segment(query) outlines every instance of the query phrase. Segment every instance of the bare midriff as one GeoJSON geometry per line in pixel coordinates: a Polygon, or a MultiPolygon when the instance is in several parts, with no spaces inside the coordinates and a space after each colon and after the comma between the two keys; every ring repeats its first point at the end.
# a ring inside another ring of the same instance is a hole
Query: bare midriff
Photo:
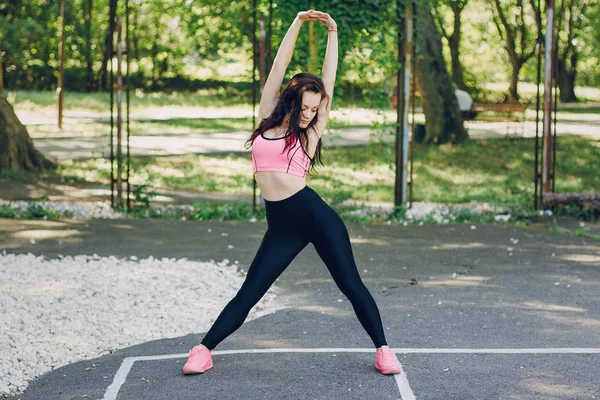
{"type": "MultiPolygon", "coordinates": [[[[272,201],[278,201],[289,197],[296,193],[305,187],[307,183],[306,176],[303,177],[282,172],[277,172],[264,171],[255,173],[255,178],[258,185],[265,200],[272,201]]],[[[275,138],[279,136],[277,130],[274,129],[264,132],[264,136],[271,138],[275,138]]],[[[308,154],[314,154],[313,143],[314,139],[310,137],[309,142],[309,147],[312,151],[308,154]]]]}
{"type": "Polygon", "coordinates": [[[291,196],[306,186],[306,177],[302,177],[288,174],[281,172],[256,172],[255,178],[260,188],[262,194],[266,201],[277,201],[282,200],[291,196]]]}

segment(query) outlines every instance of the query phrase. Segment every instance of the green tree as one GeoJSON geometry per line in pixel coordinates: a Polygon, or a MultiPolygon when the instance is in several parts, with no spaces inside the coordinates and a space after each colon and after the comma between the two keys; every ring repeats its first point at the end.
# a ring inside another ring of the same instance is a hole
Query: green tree
{"type": "Polygon", "coordinates": [[[577,102],[578,100],[574,91],[577,74],[577,67],[583,46],[582,33],[583,27],[589,23],[588,14],[590,4],[588,0],[561,0],[557,12],[557,27],[558,37],[556,41],[557,51],[557,58],[559,95],[561,102],[577,102]]]}
{"type": "Polygon", "coordinates": [[[436,26],[433,15],[427,1],[417,3],[417,27],[418,33],[416,37],[418,63],[416,75],[421,93],[423,109],[426,119],[426,143],[439,144],[450,142],[458,143],[464,140],[468,137],[465,130],[452,83],[442,52],[442,42],[441,35],[436,26]]]}
{"type": "Polygon", "coordinates": [[[450,50],[452,70],[452,78],[457,87],[464,90],[468,90],[464,77],[464,68],[460,59],[460,48],[462,36],[461,34],[462,22],[462,13],[468,3],[468,0],[436,0],[436,4],[434,4],[433,10],[437,23],[439,29],[442,35],[447,42],[450,50]],[[452,30],[447,29],[447,24],[445,17],[447,8],[452,12],[452,30]]]}
{"type": "Polygon", "coordinates": [[[511,67],[510,82],[506,100],[509,101],[518,101],[519,97],[518,90],[519,74],[523,66],[535,53],[535,46],[537,34],[535,31],[536,26],[534,16],[540,14],[536,4],[535,0],[530,0],[530,4],[525,4],[523,0],[486,0],[490,6],[493,13],[493,21],[496,26],[502,42],[503,46],[507,53],[511,67]],[[533,12],[529,11],[533,8],[533,12]]]}

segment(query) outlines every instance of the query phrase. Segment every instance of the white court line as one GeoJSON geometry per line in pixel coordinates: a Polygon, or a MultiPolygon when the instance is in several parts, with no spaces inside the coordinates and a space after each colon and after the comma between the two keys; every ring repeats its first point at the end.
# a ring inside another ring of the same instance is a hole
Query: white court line
{"type": "MultiPolygon", "coordinates": [[[[392,348],[393,353],[406,354],[600,354],[600,348],[532,348],[498,349],[477,349],[411,348],[392,348]]],[[[187,358],[189,353],[150,356],[128,357],[124,359],[112,382],[105,393],[103,400],[115,400],[121,387],[125,382],[134,362],[182,358],[187,358]]],[[[267,349],[248,349],[234,350],[212,351],[213,355],[247,354],[268,353],[372,353],[376,350],[372,348],[307,348],[303,349],[293,348],[267,349]]],[[[394,375],[402,400],[414,400],[415,398],[405,373],[394,375]]]]}

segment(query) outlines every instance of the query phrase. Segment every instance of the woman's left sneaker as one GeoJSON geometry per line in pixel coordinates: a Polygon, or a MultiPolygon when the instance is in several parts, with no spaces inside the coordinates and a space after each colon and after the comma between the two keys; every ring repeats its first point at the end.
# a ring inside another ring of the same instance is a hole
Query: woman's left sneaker
{"type": "Polygon", "coordinates": [[[378,370],[383,374],[389,375],[390,374],[398,374],[402,372],[402,368],[395,355],[392,351],[388,346],[382,346],[380,351],[376,351],[376,360],[375,365],[378,370]]]}
{"type": "Polygon", "coordinates": [[[190,352],[189,357],[186,363],[183,368],[183,373],[187,375],[203,373],[207,370],[213,367],[212,354],[210,350],[203,345],[201,343],[200,345],[193,347],[190,352]]]}

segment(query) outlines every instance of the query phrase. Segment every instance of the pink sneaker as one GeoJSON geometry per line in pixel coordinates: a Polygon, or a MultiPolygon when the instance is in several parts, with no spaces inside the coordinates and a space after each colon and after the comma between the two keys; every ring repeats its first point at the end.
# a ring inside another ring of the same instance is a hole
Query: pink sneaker
{"type": "Polygon", "coordinates": [[[187,375],[203,373],[209,369],[213,367],[212,354],[210,350],[201,344],[192,348],[188,359],[186,363],[183,368],[183,373],[187,375]]]}
{"type": "Polygon", "coordinates": [[[378,370],[383,374],[387,375],[392,374],[398,374],[402,372],[402,368],[395,355],[390,348],[386,345],[381,347],[381,351],[376,351],[376,358],[375,365],[378,370]]]}

